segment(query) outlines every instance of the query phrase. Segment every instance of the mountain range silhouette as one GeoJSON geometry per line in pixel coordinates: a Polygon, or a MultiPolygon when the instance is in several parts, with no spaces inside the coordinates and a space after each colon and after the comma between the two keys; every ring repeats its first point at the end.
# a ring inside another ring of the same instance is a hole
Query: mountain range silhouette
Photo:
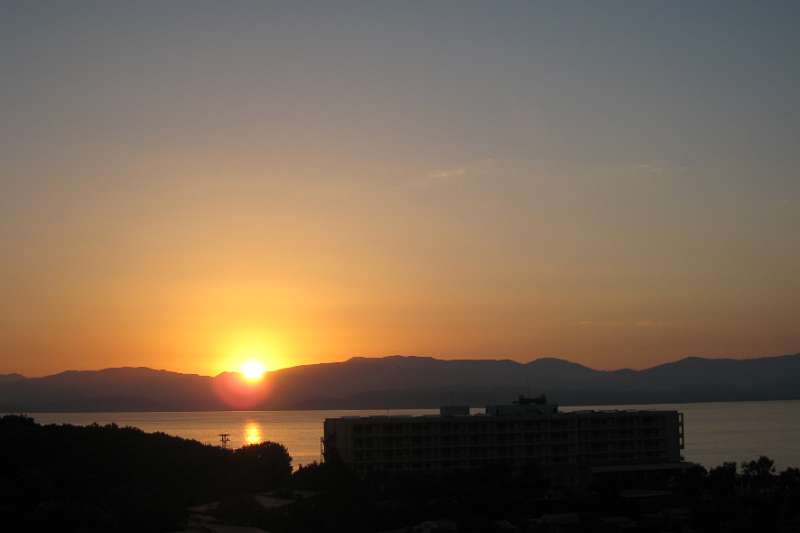
{"type": "MultiPolygon", "coordinates": [[[[355,357],[343,362],[303,365],[270,372],[265,377],[266,395],[253,409],[354,409],[435,408],[444,404],[466,404],[479,407],[489,403],[506,402],[520,394],[547,394],[549,399],[563,405],[584,405],[800,399],[800,354],[772,357],[729,359],[691,357],[641,370],[597,370],[562,359],[545,357],[524,364],[507,359],[447,360],[417,356],[355,357]]],[[[68,371],[45,377],[27,378],[18,374],[0,375],[0,412],[73,411],[200,411],[233,409],[213,392],[220,381],[233,378],[229,372],[213,377],[142,368],[125,367],[93,371],[68,371]]]]}

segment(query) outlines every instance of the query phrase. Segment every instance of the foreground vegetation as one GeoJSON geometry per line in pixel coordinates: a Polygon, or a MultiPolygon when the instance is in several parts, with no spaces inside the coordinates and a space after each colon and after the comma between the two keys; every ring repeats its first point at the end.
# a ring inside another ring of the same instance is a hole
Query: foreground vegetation
{"type": "Polygon", "coordinates": [[[597,481],[579,490],[554,488],[536,468],[516,473],[499,466],[476,472],[429,475],[357,478],[343,465],[335,462],[305,466],[292,473],[291,459],[283,446],[269,442],[233,451],[159,433],[147,434],[137,429],[106,426],[39,425],[25,416],[0,417],[0,514],[3,531],[160,532],[178,530],[186,526],[189,506],[211,502],[220,502],[210,512],[222,523],[259,527],[272,533],[335,531],[362,532],[406,530],[423,523],[429,531],[634,531],[661,532],[800,531],[800,470],[792,468],[776,473],[773,462],[765,457],[739,465],[728,463],[710,470],[697,466],[672,477],[660,487],[635,487],[597,481]],[[266,509],[255,496],[266,492],[286,503],[266,509]],[[662,489],[644,491],[635,488],[662,489]]]}
{"type": "Polygon", "coordinates": [[[635,487],[597,481],[588,487],[570,491],[553,487],[535,468],[515,473],[500,467],[474,472],[432,476],[375,477],[363,480],[357,479],[343,466],[332,463],[302,467],[292,475],[290,487],[299,494],[296,502],[278,511],[265,512],[254,505],[249,513],[242,504],[224,514],[225,521],[258,527],[273,532],[314,532],[331,530],[354,532],[391,531],[525,532],[582,531],[701,532],[800,531],[800,470],[792,467],[776,474],[772,460],[762,457],[740,465],[728,463],[710,470],[697,466],[675,476],[660,487],[635,487]],[[302,497],[310,489],[317,495],[302,497]]]}
{"type": "Polygon", "coordinates": [[[39,425],[29,418],[20,416],[5,416],[0,419],[0,513],[3,531],[89,531],[154,532],[178,529],[185,523],[188,506],[209,501],[234,493],[270,490],[288,483],[291,473],[291,458],[281,444],[265,443],[232,451],[160,433],[149,434],[137,429],[112,425],[103,426],[39,425]]]}

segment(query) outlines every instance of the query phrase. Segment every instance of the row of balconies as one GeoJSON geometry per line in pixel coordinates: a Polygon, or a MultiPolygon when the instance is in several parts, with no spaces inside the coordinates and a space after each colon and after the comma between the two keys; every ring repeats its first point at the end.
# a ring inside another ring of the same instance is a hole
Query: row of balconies
{"type": "Polygon", "coordinates": [[[552,455],[589,456],[600,454],[616,453],[631,454],[644,454],[652,452],[662,453],[666,448],[657,442],[653,442],[640,447],[603,447],[579,448],[555,445],[547,446],[516,446],[421,448],[405,449],[355,450],[353,454],[356,459],[382,457],[386,458],[401,457],[480,457],[496,455],[496,456],[543,457],[552,455]]]}
{"type": "Polygon", "coordinates": [[[619,427],[597,426],[584,426],[582,427],[554,428],[550,427],[538,428],[498,428],[494,427],[484,428],[437,429],[421,431],[373,429],[353,430],[353,434],[360,435],[391,435],[406,434],[410,435],[419,434],[509,434],[524,432],[546,433],[555,432],[583,433],[594,432],[623,431],[645,431],[651,429],[661,430],[665,426],[631,426],[619,427]]]}
{"type": "Polygon", "coordinates": [[[452,423],[448,422],[440,423],[419,422],[389,423],[385,424],[357,423],[352,426],[354,433],[383,433],[387,434],[404,433],[446,432],[459,432],[518,431],[525,429],[542,431],[549,430],[564,430],[609,429],[609,426],[617,426],[627,429],[633,427],[648,427],[656,425],[665,425],[667,417],[651,416],[643,417],[629,417],[613,419],[600,418],[569,420],[559,420],[549,419],[538,421],[513,422],[497,421],[488,422],[482,419],[470,422],[452,423]]]}
{"type": "Polygon", "coordinates": [[[384,435],[388,436],[406,434],[412,435],[417,434],[511,434],[524,432],[547,433],[558,432],[579,433],[641,431],[660,431],[664,429],[665,424],[643,426],[639,425],[617,426],[612,427],[592,424],[583,426],[553,427],[554,426],[536,427],[488,426],[481,426],[477,425],[458,428],[435,427],[426,429],[410,429],[414,426],[402,427],[398,429],[387,429],[382,427],[362,426],[353,426],[353,435],[384,435]]]}
{"type": "Polygon", "coordinates": [[[464,436],[420,437],[405,438],[401,437],[386,437],[380,438],[366,437],[353,439],[353,448],[394,448],[439,447],[457,445],[476,445],[503,444],[507,445],[520,444],[567,444],[589,446],[608,446],[616,443],[631,444],[649,442],[666,442],[662,435],[654,434],[646,434],[627,437],[583,439],[572,439],[567,436],[560,438],[544,438],[540,435],[516,435],[511,438],[507,436],[491,438],[483,435],[464,436]]]}
{"type": "Polygon", "coordinates": [[[395,455],[369,456],[356,457],[354,464],[378,464],[451,463],[478,461],[482,463],[491,462],[505,462],[521,464],[529,463],[540,464],[561,463],[584,464],[632,464],[658,461],[667,459],[665,454],[653,452],[639,454],[623,453],[570,454],[533,454],[517,455],[498,453],[475,453],[467,455],[461,454],[442,456],[407,456],[395,455]]]}
{"type": "Polygon", "coordinates": [[[530,442],[553,441],[587,442],[598,441],[635,440],[646,438],[663,438],[666,432],[659,428],[649,428],[649,429],[613,431],[549,432],[484,433],[450,433],[418,435],[394,434],[380,434],[354,435],[354,440],[360,442],[367,440],[380,441],[394,441],[399,440],[417,443],[440,442],[457,442],[467,440],[478,442],[501,441],[523,441],[530,442]]]}

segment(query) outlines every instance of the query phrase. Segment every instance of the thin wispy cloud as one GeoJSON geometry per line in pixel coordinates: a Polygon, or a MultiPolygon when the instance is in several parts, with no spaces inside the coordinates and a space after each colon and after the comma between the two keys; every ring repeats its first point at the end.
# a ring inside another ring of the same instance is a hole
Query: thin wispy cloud
{"type": "Polygon", "coordinates": [[[463,167],[455,168],[439,169],[428,173],[427,177],[432,180],[449,180],[454,178],[463,177],[467,172],[467,168],[463,167]]]}
{"type": "Polygon", "coordinates": [[[497,170],[498,162],[494,157],[486,157],[485,158],[464,162],[458,165],[439,167],[431,169],[420,178],[420,181],[426,184],[452,182],[469,176],[472,178],[479,176],[488,171],[497,170]]]}
{"type": "Polygon", "coordinates": [[[638,172],[659,175],[665,173],[665,167],[663,166],[651,163],[638,163],[633,166],[634,170],[638,172]]]}
{"type": "Polygon", "coordinates": [[[637,162],[632,164],[627,167],[629,171],[637,175],[643,176],[647,175],[654,176],[673,175],[682,173],[687,170],[687,166],[665,162],[651,162],[637,162]]]}
{"type": "Polygon", "coordinates": [[[578,321],[577,325],[581,327],[591,327],[612,328],[624,327],[647,328],[667,327],[672,323],[664,321],[647,319],[639,319],[641,320],[629,321],[597,320],[586,320],[578,321]]]}

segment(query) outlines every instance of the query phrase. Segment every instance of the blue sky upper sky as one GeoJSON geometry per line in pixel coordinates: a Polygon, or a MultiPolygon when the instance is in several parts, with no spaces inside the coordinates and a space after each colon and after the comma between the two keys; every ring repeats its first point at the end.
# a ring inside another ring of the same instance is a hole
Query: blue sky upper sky
{"type": "Polygon", "coordinates": [[[365,355],[420,353],[448,357],[509,357],[524,361],[540,355],[558,355],[600,368],[641,367],[684,355],[763,355],[798,351],[800,345],[798,172],[800,8],[793,2],[193,2],[5,2],[0,9],[0,254],[0,370],[38,374],[65,369],[136,364],[208,373],[230,368],[242,357],[264,357],[272,367],[365,355]]]}

